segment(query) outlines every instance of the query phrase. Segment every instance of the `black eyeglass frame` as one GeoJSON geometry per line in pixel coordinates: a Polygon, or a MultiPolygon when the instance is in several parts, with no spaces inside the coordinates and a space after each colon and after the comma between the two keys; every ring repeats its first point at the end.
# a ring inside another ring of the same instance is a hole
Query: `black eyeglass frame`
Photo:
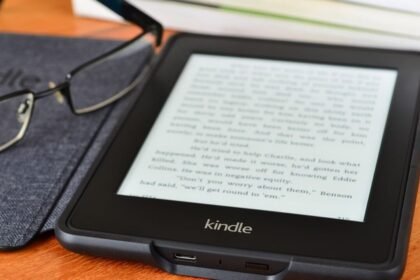
{"type": "Polygon", "coordinates": [[[23,139],[29,126],[33,111],[37,100],[51,95],[59,91],[66,101],[70,108],[72,113],[76,115],[81,115],[93,112],[101,109],[115,102],[123,97],[131,91],[143,78],[147,71],[150,59],[146,62],[146,66],[138,71],[133,79],[128,86],[118,92],[112,97],[98,104],[82,109],[77,109],[71,94],[71,79],[80,72],[103,62],[122,52],[130,46],[136,43],[142,39],[148,34],[153,34],[155,37],[155,45],[152,47],[157,47],[161,45],[163,34],[163,28],[161,24],[140,10],[123,0],[97,0],[124,18],[126,20],[142,28],[142,32],[134,38],[103,54],[86,62],[69,72],[66,76],[64,82],[45,90],[36,92],[29,89],[24,89],[0,96],[0,102],[17,97],[26,95],[31,96],[32,102],[29,113],[25,116],[26,120],[16,137],[8,142],[0,144],[0,152],[6,150],[23,139]]]}

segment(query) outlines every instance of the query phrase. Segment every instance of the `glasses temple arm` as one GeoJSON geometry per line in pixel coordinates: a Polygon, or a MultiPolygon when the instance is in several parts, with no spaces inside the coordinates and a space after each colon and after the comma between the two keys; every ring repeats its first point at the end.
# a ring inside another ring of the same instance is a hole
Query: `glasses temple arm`
{"type": "Polygon", "coordinates": [[[156,43],[158,47],[161,44],[163,32],[163,28],[161,24],[157,21],[148,15],[124,0],[96,0],[101,3],[113,11],[121,16],[126,20],[135,24],[141,27],[146,32],[151,32],[155,34],[157,38],[156,43]]]}

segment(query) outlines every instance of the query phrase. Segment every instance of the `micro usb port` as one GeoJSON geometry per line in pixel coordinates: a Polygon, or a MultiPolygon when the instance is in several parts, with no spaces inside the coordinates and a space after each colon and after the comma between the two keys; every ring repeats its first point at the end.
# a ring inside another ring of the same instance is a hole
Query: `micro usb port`
{"type": "Polygon", "coordinates": [[[245,264],[245,268],[249,270],[258,271],[268,271],[269,269],[269,265],[267,264],[256,263],[250,262],[246,262],[245,264]]]}
{"type": "Polygon", "coordinates": [[[184,254],[176,253],[173,255],[175,260],[180,262],[184,262],[195,263],[197,261],[197,257],[193,255],[184,254]]]}

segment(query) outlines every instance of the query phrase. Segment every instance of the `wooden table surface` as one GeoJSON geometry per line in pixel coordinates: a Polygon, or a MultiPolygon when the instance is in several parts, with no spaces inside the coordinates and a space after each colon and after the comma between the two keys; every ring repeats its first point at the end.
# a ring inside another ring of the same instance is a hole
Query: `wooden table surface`
{"type": "MultiPolygon", "coordinates": [[[[168,274],[157,269],[140,263],[112,260],[80,255],[67,251],[60,246],[53,235],[49,234],[40,237],[24,249],[12,252],[0,252],[0,279],[106,279],[157,279],[161,280],[192,279],[187,277],[181,277],[168,274]]],[[[5,32],[27,33],[36,34],[92,37],[101,38],[129,38],[138,30],[130,25],[113,23],[74,17],[71,10],[70,0],[4,0],[3,5],[0,10],[0,31],[5,32]]],[[[420,203],[418,203],[416,209],[406,269],[402,280],[420,280],[420,217],[419,213],[420,203]]],[[[172,32],[166,32],[167,36],[172,32]]]]}

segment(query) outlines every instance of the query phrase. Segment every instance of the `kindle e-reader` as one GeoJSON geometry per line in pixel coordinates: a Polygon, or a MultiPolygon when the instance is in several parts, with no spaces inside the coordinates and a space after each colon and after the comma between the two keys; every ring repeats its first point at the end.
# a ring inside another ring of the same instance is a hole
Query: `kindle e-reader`
{"type": "Polygon", "coordinates": [[[78,252],[111,257],[132,259],[152,264],[172,273],[222,279],[397,279],[401,276],[405,260],[418,181],[418,144],[417,133],[420,74],[420,56],[416,53],[394,51],[184,34],[177,36],[169,42],[152,69],[142,94],[101,157],[93,167],[86,181],[61,218],[56,229],[57,237],[66,248],[78,252]]]}

